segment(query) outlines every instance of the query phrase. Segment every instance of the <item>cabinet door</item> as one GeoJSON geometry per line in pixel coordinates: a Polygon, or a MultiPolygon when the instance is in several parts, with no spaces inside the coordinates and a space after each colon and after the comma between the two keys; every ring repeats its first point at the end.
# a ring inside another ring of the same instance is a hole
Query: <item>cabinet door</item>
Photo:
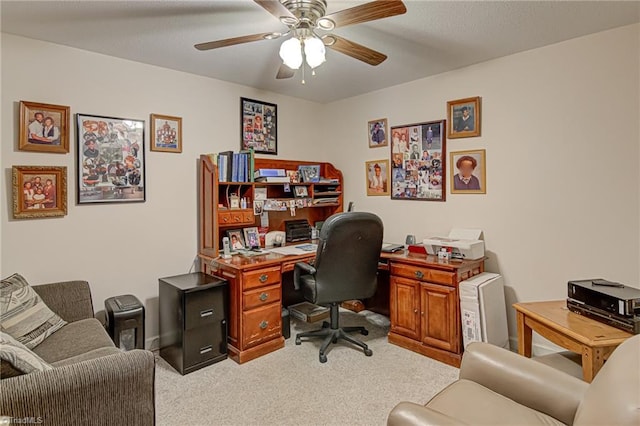
{"type": "Polygon", "coordinates": [[[410,280],[392,276],[390,280],[390,313],[391,331],[417,340],[420,338],[420,319],[419,308],[420,300],[419,293],[420,285],[418,281],[410,280]]]}
{"type": "Polygon", "coordinates": [[[429,283],[422,283],[420,293],[422,342],[427,345],[438,348],[457,353],[459,350],[459,321],[457,309],[457,293],[455,288],[429,283]]]}

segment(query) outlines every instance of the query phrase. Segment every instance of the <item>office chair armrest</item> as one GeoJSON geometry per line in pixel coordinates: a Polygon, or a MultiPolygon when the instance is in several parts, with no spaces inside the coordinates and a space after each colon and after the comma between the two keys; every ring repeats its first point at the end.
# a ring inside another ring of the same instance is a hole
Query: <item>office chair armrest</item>
{"type": "Polygon", "coordinates": [[[308,263],[302,262],[297,262],[294,266],[294,277],[293,281],[295,290],[300,290],[300,279],[301,275],[313,275],[316,273],[316,269],[308,263]]]}

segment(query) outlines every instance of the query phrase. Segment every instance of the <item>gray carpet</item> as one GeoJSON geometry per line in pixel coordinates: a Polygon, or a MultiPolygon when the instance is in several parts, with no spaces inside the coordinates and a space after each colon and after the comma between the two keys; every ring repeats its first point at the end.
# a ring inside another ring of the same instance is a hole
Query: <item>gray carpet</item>
{"type": "Polygon", "coordinates": [[[341,326],[364,325],[369,329],[369,336],[354,335],[369,345],[373,352],[373,357],[366,357],[360,349],[354,349],[344,343],[330,346],[327,363],[321,364],[318,359],[319,340],[304,342],[299,346],[295,345],[295,333],[319,328],[320,323],[310,324],[292,320],[292,337],[286,340],[285,348],[241,365],[228,359],[184,376],[178,373],[159,356],[156,371],[156,418],[159,425],[384,425],[388,414],[394,405],[403,400],[423,403],[457,378],[458,369],[388,343],[386,337],[389,328],[373,325],[363,316],[348,311],[341,314],[341,326]]]}

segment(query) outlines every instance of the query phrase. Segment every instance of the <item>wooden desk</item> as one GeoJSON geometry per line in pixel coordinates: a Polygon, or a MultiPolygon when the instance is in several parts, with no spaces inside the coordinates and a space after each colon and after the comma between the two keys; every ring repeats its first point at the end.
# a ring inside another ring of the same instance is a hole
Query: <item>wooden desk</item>
{"type": "Polygon", "coordinates": [[[566,306],[566,300],[537,302],[517,303],[513,305],[517,312],[518,344],[518,353],[530,358],[532,354],[532,330],[554,343],[573,352],[581,354],[584,381],[591,382],[602,366],[605,361],[617,346],[632,335],[626,332],[570,311],[566,306]]]}
{"type": "MultiPolygon", "coordinates": [[[[388,338],[390,342],[449,364],[459,366],[462,354],[462,342],[458,286],[459,282],[478,274],[484,270],[484,259],[472,261],[440,260],[436,256],[401,253],[381,255],[380,269],[389,272],[382,275],[390,288],[386,302],[389,306],[391,326],[388,338]]],[[[228,341],[229,357],[240,364],[284,347],[284,339],[281,334],[281,306],[283,302],[282,286],[283,274],[292,271],[296,262],[313,260],[315,252],[302,255],[288,256],[272,253],[250,257],[234,256],[230,259],[212,258],[200,254],[202,272],[223,277],[229,281],[229,322],[228,341]]]]}

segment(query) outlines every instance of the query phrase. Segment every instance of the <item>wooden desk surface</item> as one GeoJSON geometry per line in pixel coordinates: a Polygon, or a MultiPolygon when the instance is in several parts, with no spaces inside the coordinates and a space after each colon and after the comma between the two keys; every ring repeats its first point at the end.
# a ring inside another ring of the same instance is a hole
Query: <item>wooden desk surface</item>
{"type": "Polygon", "coordinates": [[[601,347],[616,346],[621,343],[632,335],[624,331],[600,322],[572,312],[567,308],[565,300],[533,302],[516,303],[513,305],[516,311],[568,336],[585,345],[592,347],[601,347]]]}

